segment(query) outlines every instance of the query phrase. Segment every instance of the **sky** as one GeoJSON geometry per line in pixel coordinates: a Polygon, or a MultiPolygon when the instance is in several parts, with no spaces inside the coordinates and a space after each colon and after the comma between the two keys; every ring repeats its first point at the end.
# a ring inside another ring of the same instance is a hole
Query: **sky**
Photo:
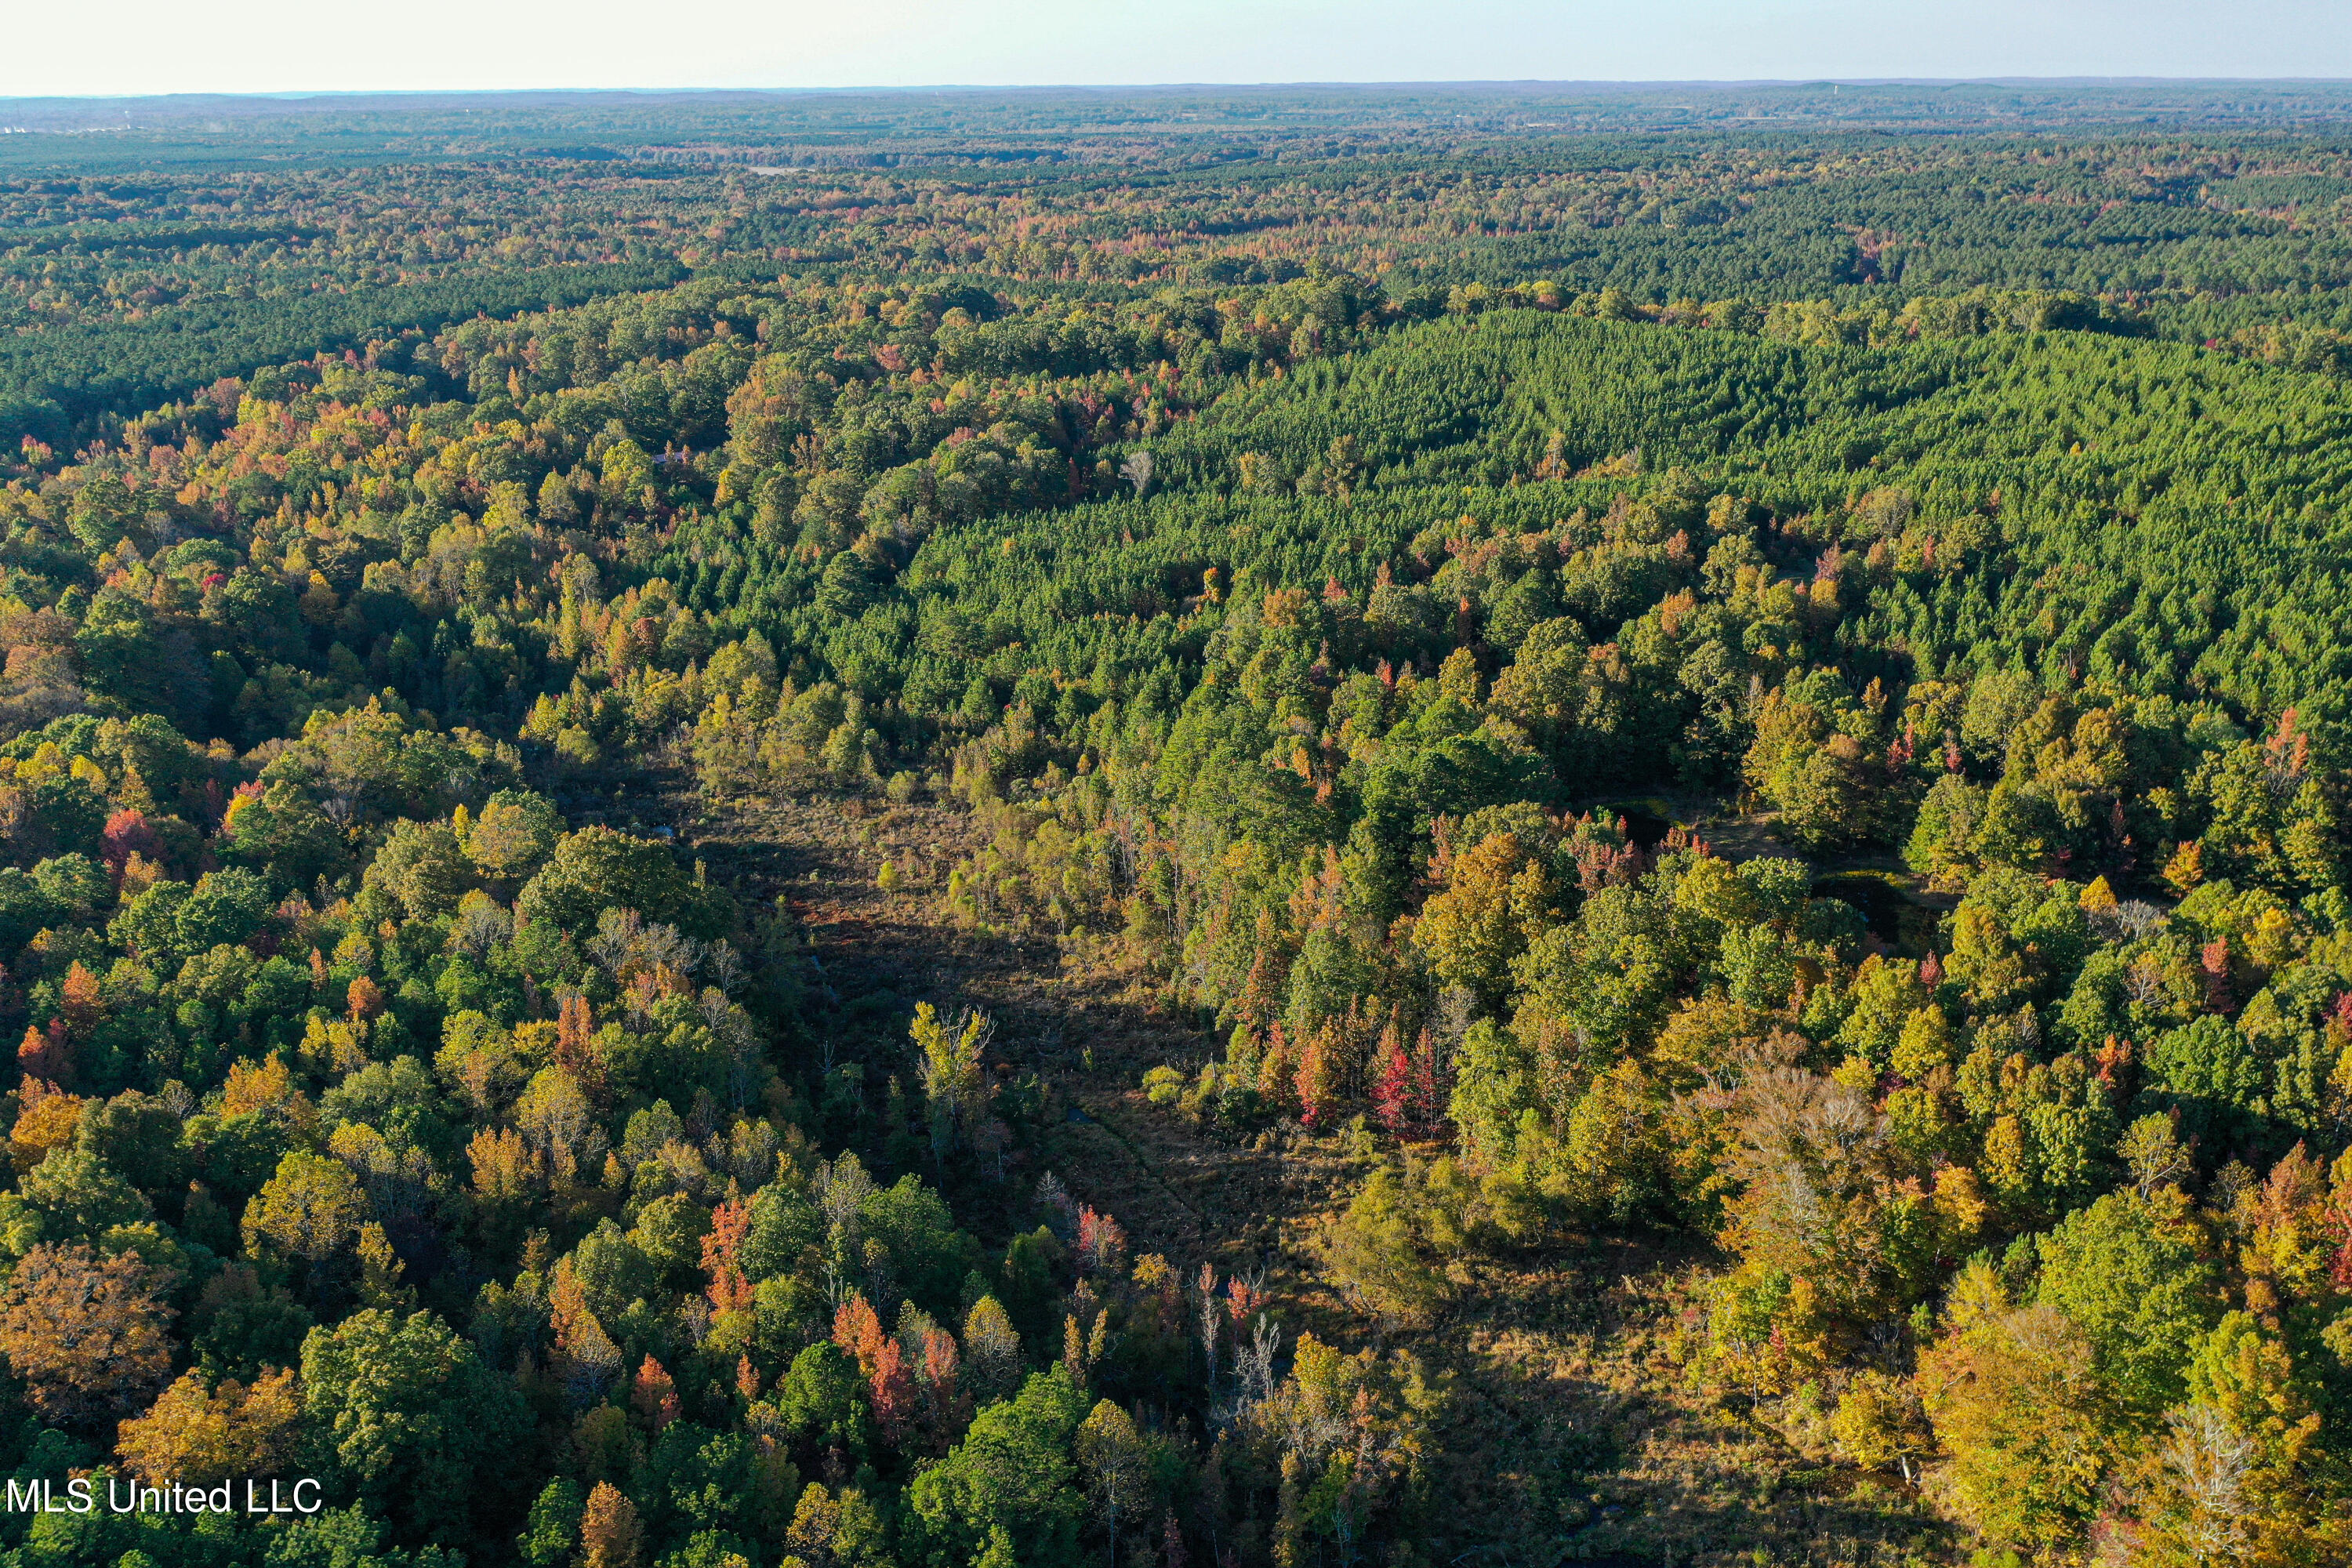
{"type": "Polygon", "coordinates": [[[392,5],[254,0],[193,7],[184,0],[111,0],[89,7],[51,3],[13,6],[0,58],[0,96],[561,88],[717,88],[1469,80],[1715,80],[2087,76],[2352,78],[2352,3],[2340,0],[404,0],[392,5]]]}

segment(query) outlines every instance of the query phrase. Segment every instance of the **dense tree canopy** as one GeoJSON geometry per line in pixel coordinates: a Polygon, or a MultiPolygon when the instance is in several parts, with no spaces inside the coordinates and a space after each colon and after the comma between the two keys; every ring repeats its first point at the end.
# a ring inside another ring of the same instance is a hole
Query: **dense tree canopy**
{"type": "Polygon", "coordinates": [[[1034,126],[1100,123],[1057,100],[950,127],[910,105],[887,136],[810,109],[782,153],[733,108],[502,108],[460,159],[429,104],[220,137],[201,164],[163,121],[48,171],[0,163],[0,1022],[20,1034],[0,1203],[0,1468],[21,1478],[315,1476],[327,1509],[303,1520],[0,1514],[7,1563],[871,1568],[1427,1563],[1515,1542],[1729,1563],[1744,1527],[1607,1500],[1608,1423],[1508,1422],[1588,1363],[1478,1383],[1454,1341],[1507,1356],[1600,1248],[1639,1246],[1678,1312],[1641,1351],[1650,1397],[1728,1414],[1885,1519],[1870,1559],[2305,1564],[2352,1552],[2352,395],[2340,104],[2280,89],[2122,131],[2122,88],[2042,103],[1875,92],[1869,135],[1805,89],[1723,100],[1779,116],[1767,129],[1664,130],[1648,94],[1543,136],[1507,94],[1470,130],[1381,96],[1220,100],[1195,132],[1137,119],[1058,163],[1034,126]],[[1066,1098],[1123,1037],[1007,1028],[952,972],[911,994],[851,981],[864,921],[909,910],[979,974],[1083,978],[1197,1046],[1141,1076],[1137,1139],[1066,1098]],[[1276,1259],[1129,1235],[1103,1197],[1174,1145],[1328,1194],[1276,1259]],[[857,919],[804,920],[835,864],[807,842],[728,862],[696,828],[808,804],[864,833],[857,919]],[[880,812],[941,825],[920,853],[879,846],[880,812]],[[1449,1486],[1515,1487],[1508,1520],[1471,1519],[1449,1486]],[[1456,1331],[1497,1299],[1527,1310],[1507,1332],[1456,1331]],[[1957,134],[1977,113],[2026,114],[2031,134],[1957,134]]]}

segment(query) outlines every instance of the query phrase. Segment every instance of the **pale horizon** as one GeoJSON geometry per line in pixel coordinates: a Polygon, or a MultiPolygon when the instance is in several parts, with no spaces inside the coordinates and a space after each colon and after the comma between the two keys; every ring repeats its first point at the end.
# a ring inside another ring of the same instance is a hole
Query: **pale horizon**
{"type": "Polygon", "coordinates": [[[681,0],[648,27],[640,8],[608,0],[561,6],[541,0],[489,6],[422,0],[390,34],[374,16],[323,15],[293,0],[255,0],[217,26],[191,26],[185,10],[150,0],[109,8],[100,47],[86,16],[53,8],[20,16],[0,74],[0,97],[56,99],[513,91],[938,90],[1049,87],[1488,85],[1511,83],[1727,86],[1820,82],[1914,85],[2034,81],[2327,81],[2352,78],[2352,12],[2314,0],[2262,0],[2224,9],[2191,0],[1932,3],[1894,11],[1859,0],[1662,0],[1638,15],[1591,1],[1472,0],[1440,10],[1399,0],[1298,0],[1260,6],[1214,0],[1107,7],[1074,0],[950,5],[941,0],[881,0],[868,6],[681,0]]]}

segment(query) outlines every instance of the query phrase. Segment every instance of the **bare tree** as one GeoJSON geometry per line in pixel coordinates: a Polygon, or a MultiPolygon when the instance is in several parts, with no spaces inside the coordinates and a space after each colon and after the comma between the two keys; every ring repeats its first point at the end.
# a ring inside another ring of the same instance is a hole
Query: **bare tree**
{"type": "Polygon", "coordinates": [[[2252,1443],[2212,1406],[2197,1401],[2168,1416],[2172,1435],[2163,1452],[2166,1478],[2179,1504],[2179,1535],[2200,1563],[2221,1564],[2239,1561],[2256,1510],[2246,1490],[2254,1455],[2252,1443]]]}
{"type": "Polygon", "coordinates": [[[1120,474],[1133,487],[1138,500],[1142,497],[1153,476],[1154,461],[1149,451],[1139,449],[1129,454],[1121,466],[1120,474]]]}

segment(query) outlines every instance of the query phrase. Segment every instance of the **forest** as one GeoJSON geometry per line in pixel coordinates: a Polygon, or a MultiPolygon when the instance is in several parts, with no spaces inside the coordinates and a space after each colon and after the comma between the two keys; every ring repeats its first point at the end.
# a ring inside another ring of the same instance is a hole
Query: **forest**
{"type": "Polygon", "coordinates": [[[2315,1568],[2352,1560],[2352,89],[1346,89],[86,105],[0,106],[0,987],[17,1067],[0,1106],[0,1564],[7,1568],[1435,1568],[1442,1563],[2315,1568]],[[246,1482],[310,1483],[313,1512],[248,1513],[246,1482]]]}

